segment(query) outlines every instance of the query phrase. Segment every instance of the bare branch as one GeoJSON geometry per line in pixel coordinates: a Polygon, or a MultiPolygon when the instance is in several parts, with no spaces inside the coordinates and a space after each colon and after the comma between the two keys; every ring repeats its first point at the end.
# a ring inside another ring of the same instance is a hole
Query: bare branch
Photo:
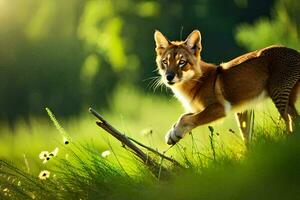
{"type": "Polygon", "coordinates": [[[159,177],[159,175],[162,171],[165,175],[169,173],[169,170],[158,163],[152,158],[147,154],[145,153],[132,142],[134,142],[137,144],[161,157],[161,158],[166,160],[178,167],[182,167],[179,162],[169,157],[168,157],[152,148],[145,145],[123,134],[111,125],[98,113],[93,109],[89,107],[89,110],[99,121],[96,122],[97,125],[110,134],[118,140],[124,145],[128,147],[136,156],[140,158],[143,162],[151,171],[154,175],[154,176],[159,177]]]}
{"type": "Polygon", "coordinates": [[[132,138],[127,136],[127,138],[134,142],[140,146],[154,153],[167,160],[178,166],[181,166],[179,162],[175,160],[174,159],[164,155],[165,154],[161,153],[158,151],[150,147],[143,144],[132,138]]]}

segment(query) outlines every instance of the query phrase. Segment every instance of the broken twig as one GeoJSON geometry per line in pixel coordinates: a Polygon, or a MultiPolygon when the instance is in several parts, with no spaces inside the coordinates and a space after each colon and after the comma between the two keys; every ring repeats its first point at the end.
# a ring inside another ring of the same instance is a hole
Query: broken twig
{"type": "Polygon", "coordinates": [[[161,159],[164,159],[170,162],[175,166],[178,167],[182,167],[179,162],[175,160],[172,158],[168,157],[154,149],[143,144],[134,139],[129,137],[124,134],[123,134],[111,125],[98,113],[93,109],[89,107],[89,110],[99,121],[96,122],[96,124],[114,137],[122,143],[122,145],[127,146],[136,156],[140,158],[143,162],[151,171],[155,176],[159,178],[161,173],[162,172],[168,175],[169,171],[169,170],[158,163],[134,144],[135,143],[140,146],[152,152],[161,157],[161,159]]]}

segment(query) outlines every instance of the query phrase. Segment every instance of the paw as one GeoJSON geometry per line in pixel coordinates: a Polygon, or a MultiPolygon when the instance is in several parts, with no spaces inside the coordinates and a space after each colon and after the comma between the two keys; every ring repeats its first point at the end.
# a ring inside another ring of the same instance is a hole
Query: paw
{"type": "Polygon", "coordinates": [[[165,140],[167,144],[172,145],[176,144],[180,140],[182,139],[185,134],[186,133],[190,131],[192,129],[188,126],[183,126],[179,124],[181,123],[178,123],[174,125],[168,132],[165,136],[165,140]]]}
{"type": "Polygon", "coordinates": [[[172,145],[176,144],[179,140],[183,138],[186,133],[192,130],[195,126],[194,126],[188,121],[191,121],[189,117],[193,115],[193,113],[188,113],[182,115],[177,122],[168,132],[165,136],[165,140],[167,144],[172,145]]]}
{"type": "Polygon", "coordinates": [[[176,130],[176,126],[173,126],[168,132],[165,136],[165,140],[167,144],[172,145],[176,144],[181,138],[182,140],[182,134],[177,128],[176,130]]]}

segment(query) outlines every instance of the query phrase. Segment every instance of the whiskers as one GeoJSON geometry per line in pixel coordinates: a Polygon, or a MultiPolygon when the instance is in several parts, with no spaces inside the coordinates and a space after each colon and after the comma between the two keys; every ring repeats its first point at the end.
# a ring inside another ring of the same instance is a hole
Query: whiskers
{"type": "Polygon", "coordinates": [[[151,77],[144,80],[145,81],[149,81],[148,86],[147,84],[147,88],[150,87],[148,88],[153,89],[154,93],[160,86],[161,90],[161,92],[164,85],[163,80],[162,82],[161,76],[153,76],[155,77],[151,77]]]}

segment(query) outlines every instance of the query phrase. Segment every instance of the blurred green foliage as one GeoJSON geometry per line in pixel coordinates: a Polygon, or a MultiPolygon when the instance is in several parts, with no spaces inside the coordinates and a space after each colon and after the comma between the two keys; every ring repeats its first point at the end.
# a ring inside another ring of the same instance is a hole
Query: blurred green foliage
{"type": "Polygon", "coordinates": [[[235,42],[233,29],[240,23],[250,23],[262,16],[268,16],[273,0],[260,1],[256,0],[209,0],[190,0],[189,2],[177,0],[172,1],[128,0],[63,0],[0,0],[0,7],[0,109],[0,119],[13,121],[19,117],[27,117],[32,114],[37,115],[41,114],[47,106],[60,116],[68,116],[80,113],[80,111],[90,105],[104,106],[108,103],[116,85],[126,83],[130,83],[136,87],[147,89],[149,83],[146,79],[155,75],[155,60],[153,35],[154,29],[159,29],[172,39],[184,39],[188,33],[197,28],[201,30],[203,38],[203,59],[217,63],[228,60],[240,54],[242,50],[235,42]]]}
{"type": "Polygon", "coordinates": [[[265,17],[257,21],[252,25],[248,24],[244,24],[238,27],[236,37],[238,42],[243,46],[250,50],[253,50],[267,46],[275,44],[279,44],[287,46],[291,48],[300,49],[300,40],[299,36],[300,30],[300,14],[299,16],[300,9],[300,5],[298,0],[278,0],[274,8],[270,19],[265,17]]]}

